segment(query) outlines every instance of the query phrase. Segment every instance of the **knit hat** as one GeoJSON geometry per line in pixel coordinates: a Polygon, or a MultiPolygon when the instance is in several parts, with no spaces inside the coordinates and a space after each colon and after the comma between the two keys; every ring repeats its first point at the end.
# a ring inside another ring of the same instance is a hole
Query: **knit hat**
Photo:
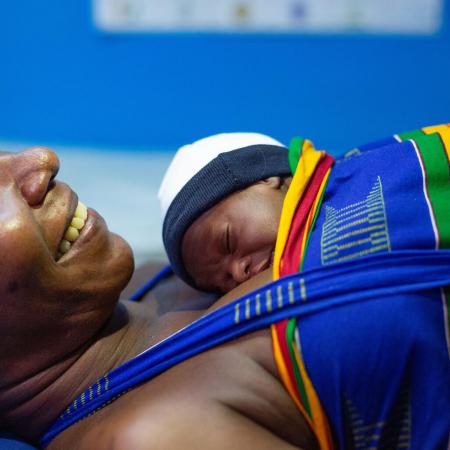
{"type": "Polygon", "coordinates": [[[182,238],[189,227],[200,215],[229,195],[256,182],[272,176],[284,176],[290,174],[287,151],[286,147],[271,137],[256,133],[224,133],[211,136],[182,147],[178,150],[165,174],[158,193],[163,219],[163,241],[173,271],[188,284],[195,287],[195,283],[184,268],[181,251],[182,238]]]}

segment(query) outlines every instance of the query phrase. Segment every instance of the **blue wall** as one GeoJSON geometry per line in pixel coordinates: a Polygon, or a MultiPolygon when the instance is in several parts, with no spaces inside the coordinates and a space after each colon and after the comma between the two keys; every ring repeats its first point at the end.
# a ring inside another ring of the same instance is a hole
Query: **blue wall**
{"type": "Polygon", "coordinates": [[[444,29],[438,37],[353,36],[237,35],[107,35],[96,31],[92,24],[90,0],[15,0],[0,2],[0,139],[45,143],[134,148],[172,148],[205,135],[222,131],[252,130],[264,132],[286,141],[295,133],[309,137],[322,147],[338,150],[397,131],[450,120],[450,14],[447,6],[444,29]]]}

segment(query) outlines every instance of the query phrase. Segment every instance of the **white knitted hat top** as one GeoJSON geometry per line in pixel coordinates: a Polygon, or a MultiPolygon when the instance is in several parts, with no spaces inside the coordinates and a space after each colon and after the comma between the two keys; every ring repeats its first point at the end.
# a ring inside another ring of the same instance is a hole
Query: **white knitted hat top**
{"type": "Polygon", "coordinates": [[[173,200],[190,179],[211,161],[221,153],[227,152],[252,145],[267,145],[284,146],[280,142],[268,136],[257,133],[223,133],[204,138],[188,145],[183,146],[177,151],[164,176],[158,194],[162,216],[164,218],[173,200]]]}

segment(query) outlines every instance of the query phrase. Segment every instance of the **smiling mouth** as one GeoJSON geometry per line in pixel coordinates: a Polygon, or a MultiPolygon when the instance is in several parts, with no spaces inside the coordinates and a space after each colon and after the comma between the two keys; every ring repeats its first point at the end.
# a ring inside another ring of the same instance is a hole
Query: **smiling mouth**
{"type": "Polygon", "coordinates": [[[81,231],[85,225],[88,215],[86,206],[81,202],[79,200],[76,209],[72,219],[68,227],[60,244],[57,256],[57,260],[61,258],[65,254],[69,251],[72,246],[79,236],[81,231]]]}

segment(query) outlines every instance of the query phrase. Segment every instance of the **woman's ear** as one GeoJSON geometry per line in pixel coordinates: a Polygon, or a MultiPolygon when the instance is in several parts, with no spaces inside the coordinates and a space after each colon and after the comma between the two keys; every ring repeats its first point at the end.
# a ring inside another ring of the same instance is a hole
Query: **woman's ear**
{"type": "Polygon", "coordinates": [[[273,176],[259,181],[259,183],[265,184],[276,189],[277,189],[281,186],[282,182],[283,181],[281,177],[275,176],[273,176]]]}

